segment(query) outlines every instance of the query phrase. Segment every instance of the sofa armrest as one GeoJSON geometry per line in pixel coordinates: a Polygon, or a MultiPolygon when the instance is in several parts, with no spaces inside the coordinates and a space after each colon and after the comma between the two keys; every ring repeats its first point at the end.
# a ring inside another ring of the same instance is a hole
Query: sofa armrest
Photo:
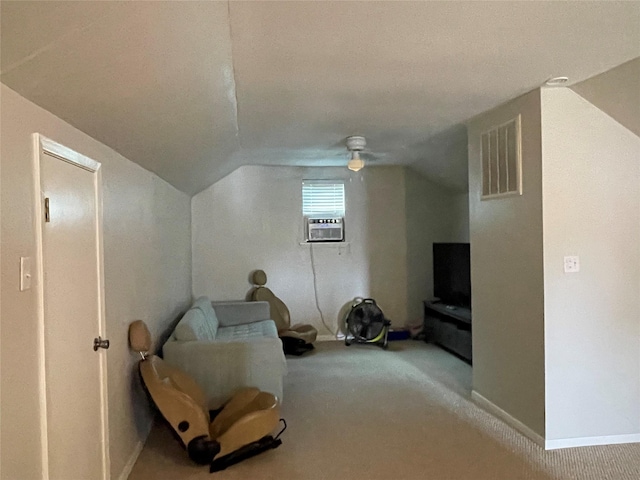
{"type": "Polygon", "coordinates": [[[163,346],[163,355],[166,362],[187,372],[202,388],[211,408],[228,400],[237,389],[248,386],[254,386],[275,395],[282,401],[282,377],[286,374],[287,366],[280,339],[276,338],[261,338],[237,342],[178,341],[170,340],[163,346]]]}
{"type": "Polygon", "coordinates": [[[257,302],[231,301],[214,301],[212,304],[219,322],[220,326],[224,327],[250,323],[258,321],[270,319],[270,310],[269,303],[265,301],[257,302]]]}

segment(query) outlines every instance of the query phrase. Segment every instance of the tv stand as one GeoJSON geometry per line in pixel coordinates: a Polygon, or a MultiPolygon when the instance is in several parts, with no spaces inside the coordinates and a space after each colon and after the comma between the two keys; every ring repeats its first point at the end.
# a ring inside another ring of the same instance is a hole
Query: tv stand
{"type": "Polygon", "coordinates": [[[471,332],[472,318],[470,309],[462,307],[438,302],[433,303],[424,300],[424,324],[425,342],[433,342],[456,355],[471,364],[472,362],[472,351],[471,332]]]}

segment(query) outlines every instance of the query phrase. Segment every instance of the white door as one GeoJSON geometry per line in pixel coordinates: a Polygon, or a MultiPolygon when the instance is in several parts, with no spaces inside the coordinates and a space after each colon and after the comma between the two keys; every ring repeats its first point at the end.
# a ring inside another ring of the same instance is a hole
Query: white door
{"type": "Polygon", "coordinates": [[[94,351],[93,342],[102,332],[101,327],[101,242],[98,210],[99,186],[97,171],[92,171],[44,152],[40,156],[40,172],[44,206],[42,231],[45,382],[46,386],[46,452],[50,480],[104,480],[107,468],[105,433],[106,424],[104,402],[106,398],[104,348],[94,351]]]}

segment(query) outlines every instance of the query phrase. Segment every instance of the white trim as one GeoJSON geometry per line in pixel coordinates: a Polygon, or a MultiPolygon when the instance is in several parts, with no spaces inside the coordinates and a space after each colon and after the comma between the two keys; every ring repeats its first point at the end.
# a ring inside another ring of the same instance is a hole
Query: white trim
{"type": "Polygon", "coordinates": [[[127,480],[139,456],[143,449],[145,441],[138,441],[118,478],[118,480],[127,480]]]}
{"type": "Polygon", "coordinates": [[[34,225],[36,237],[36,262],[37,280],[35,285],[37,301],[38,369],[38,373],[40,389],[39,396],[42,475],[43,480],[49,480],[48,441],[48,432],[46,388],[45,341],[44,316],[44,295],[43,280],[44,276],[43,257],[43,241],[42,228],[43,210],[42,206],[43,200],[40,175],[40,165],[42,150],[42,137],[36,133],[32,135],[33,145],[33,161],[32,165],[34,184],[34,225]]]}
{"type": "Polygon", "coordinates": [[[501,198],[513,196],[521,196],[523,193],[522,152],[522,141],[521,118],[521,114],[518,114],[517,116],[507,121],[492,127],[480,134],[481,142],[481,159],[482,163],[481,168],[481,175],[483,183],[484,181],[484,159],[482,156],[482,137],[485,135],[490,135],[491,132],[495,130],[497,137],[499,129],[512,123],[514,123],[516,135],[516,182],[517,180],[516,190],[499,193],[484,195],[482,190],[480,197],[481,201],[501,198]]]}
{"type": "MultiPolygon", "coordinates": [[[[102,338],[108,338],[108,333],[106,327],[106,306],[104,253],[103,214],[102,171],[98,162],[94,179],[95,185],[96,223],[96,231],[98,278],[99,286],[98,291],[99,313],[99,330],[102,338]]],[[[101,415],[103,453],[103,472],[105,472],[105,480],[110,478],[109,418],[108,415],[108,393],[107,384],[108,380],[107,363],[107,351],[102,349],[99,353],[99,365],[102,381],[100,385],[101,404],[102,408],[101,415]]]]}
{"type": "Polygon", "coordinates": [[[472,399],[477,405],[500,419],[527,437],[546,450],[550,450],[589,446],[620,444],[635,443],[640,443],[640,434],[631,434],[604,436],[584,437],[546,440],[541,436],[477,392],[474,389],[471,394],[472,399]]]}
{"type": "Polygon", "coordinates": [[[492,414],[530,439],[541,447],[545,448],[545,439],[540,435],[525,425],[521,422],[474,390],[471,393],[472,400],[480,407],[492,414]]]}
{"type": "MultiPolygon", "coordinates": [[[[38,342],[40,393],[39,403],[40,408],[42,479],[48,480],[49,476],[46,373],[45,356],[44,273],[43,250],[43,199],[41,177],[41,164],[44,154],[50,155],[94,174],[94,186],[96,210],[96,231],[98,275],[99,288],[98,292],[99,312],[99,335],[106,337],[106,320],[103,239],[102,177],[100,168],[101,164],[62,145],[38,133],[32,135],[34,152],[33,159],[34,197],[34,218],[36,238],[36,267],[38,274],[38,282],[36,282],[36,293],[38,301],[38,342]]],[[[107,364],[105,351],[100,351],[100,363],[101,381],[100,390],[101,398],[102,454],[103,480],[110,479],[110,464],[108,416],[107,364]]]]}
{"type": "Polygon", "coordinates": [[[509,192],[494,194],[486,195],[481,197],[481,201],[503,198],[508,197],[521,196],[523,192],[515,191],[513,192],[509,192]]]}
{"type": "Polygon", "coordinates": [[[339,248],[350,247],[351,242],[345,241],[339,241],[313,242],[306,241],[302,242],[299,242],[299,245],[304,246],[308,246],[312,245],[317,246],[328,247],[339,248]]]}
{"type": "Polygon", "coordinates": [[[545,449],[549,450],[588,446],[636,443],[640,443],[640,434],[626,434],[624,435],[598,436],[590,437],[583,437],[551,440],[547,440],[545,444],[545,449]]]}
{"type": "Polygon", "coordinates": [[[101,164],[90,158],[76,152],[40,134],[35,133],[38,139],[39,137],[39,146],[41,150],[62,160],[75,165],[92,172],[97,172],[99,169],[101,164]]]}

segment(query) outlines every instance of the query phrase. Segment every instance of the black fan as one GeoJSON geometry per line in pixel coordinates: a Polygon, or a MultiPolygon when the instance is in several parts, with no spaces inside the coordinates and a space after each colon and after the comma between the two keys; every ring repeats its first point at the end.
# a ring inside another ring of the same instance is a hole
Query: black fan
{"type": "Polygon", "coordinates": [[[387,348],[388,344],[388,330],[391,322],[385,318],[384,314],[373,299],[369,298],[357,302],[352,307],[346,319],[347,333],[345,337],[345,344],[348,346],[354,341],[358,343],[370,343],[381,344],[382,348],[387,348]]]}

